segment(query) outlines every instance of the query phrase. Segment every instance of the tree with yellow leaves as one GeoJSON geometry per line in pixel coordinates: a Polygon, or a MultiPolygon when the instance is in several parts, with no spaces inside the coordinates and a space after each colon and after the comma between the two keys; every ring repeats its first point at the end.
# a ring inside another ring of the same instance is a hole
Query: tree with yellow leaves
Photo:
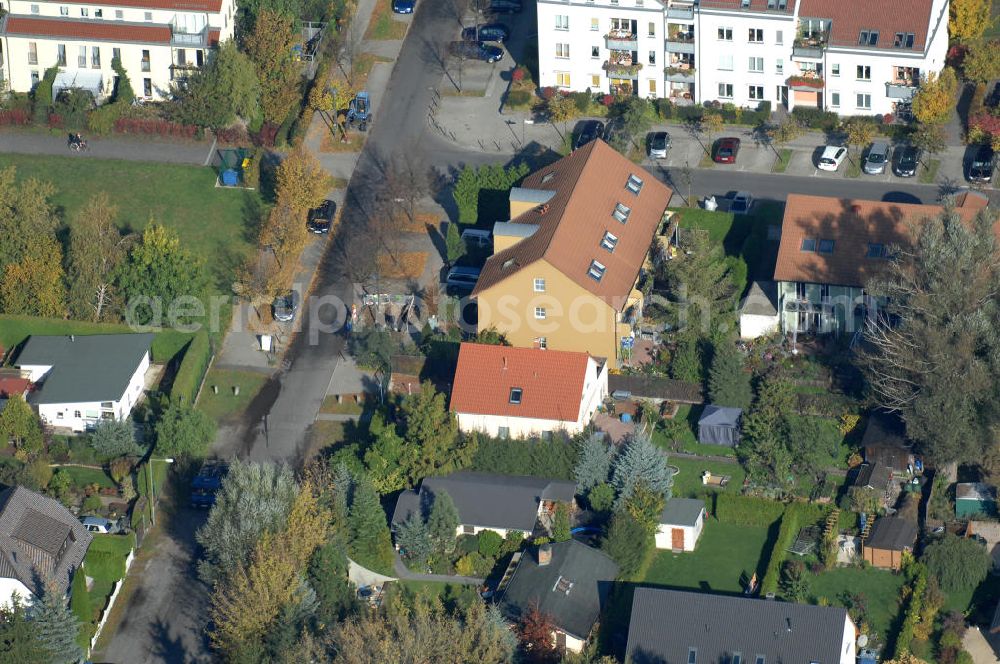
{"type": "Polygon", "coordinates": [[[942,124],[946,122],[955,106],[955,96],[958,83],[954,70],[949,67],[945,67],[938,76],[935,72],[929,72],[921,83],[920,87],[912,99],[912,109],[914,117],[922,124],[942,124]]]}
{"type": "Polygon", "coordinates": [[[701,124],[701,129],[707,136],[708,146],[707,150],[711,156],[711,153],[714,135],[722,132],[724,125],[722,116],[717,113],[707,113],[702,117],[701,124]]]}
{"type": "Polygon", "coordinates": [[[969,44],[979,41],[987,29],[992,25],[991,14],[991,0],[951,0],[950,5],[949,36],[960,44],[969,44]]]}
{"type": "Polygon", "coordinates": [[[320,205],[333,186],[333,179],[324,169],[315,156],[300,147],[283,160],[277,170],[277,199],[279,206],[284,205],[293,210],[302,212],[320,205]]]}
{"type": "Polygon", "coordinates": [[[274,284],[283,284],[288,283],[295,271],[298,256],[308,242],[309,235],[304,212],[293,208],[279,200],[279,203],[271,211],[260,237],[261,246],[272,251],[277,264],[277,269],[268,282],[274,284]]]}
{"type": "Polygon", "coordinates": [[[299,67],[292,57],[293,35],[291,18],[278,12],[263,8],[256,16],[252,32],[245,39],[246,52],[255,65],[261,88],[260,98],[265,121],[277,125],[281,124],[288,115],[299,96],[298,86],[300,77],[299,67]]]}
{"type": "Polygon", "coordinates": [[[4,313],[49,317],[62,317],[66,311],[65,298],[66,293],[62,263],[62,247],[53,235],[36,235],[29,238],[20,261],[8,264],[3,272],[3,278],[0,284],[0,302],[4,313]]]}

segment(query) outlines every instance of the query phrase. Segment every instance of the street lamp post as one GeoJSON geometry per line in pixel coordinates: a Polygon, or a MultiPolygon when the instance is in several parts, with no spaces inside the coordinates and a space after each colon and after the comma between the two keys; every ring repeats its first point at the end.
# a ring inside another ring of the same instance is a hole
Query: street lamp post
{"type": "Polygon", "coordinates": [[[155,524],[155,500],[154,485],[152,475],[153,471],[152,464],[153,460],[161,460],[168,464],[174,463],[174,458],[153,459],[155,458],[150,457],[147,464],[147,472],[150,494],[150,504],[151,526],[155,524]]]}

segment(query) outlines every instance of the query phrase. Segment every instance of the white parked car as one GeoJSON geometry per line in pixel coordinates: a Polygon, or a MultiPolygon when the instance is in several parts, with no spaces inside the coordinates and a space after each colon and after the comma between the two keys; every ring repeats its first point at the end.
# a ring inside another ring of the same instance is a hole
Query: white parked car
{"type": "Polygon", "coordinates": [[[826,146],[818,161],[817,165],[819,169],[829,171],[837,171],[847,154],[847,148],[842,146],[826,146]]]}

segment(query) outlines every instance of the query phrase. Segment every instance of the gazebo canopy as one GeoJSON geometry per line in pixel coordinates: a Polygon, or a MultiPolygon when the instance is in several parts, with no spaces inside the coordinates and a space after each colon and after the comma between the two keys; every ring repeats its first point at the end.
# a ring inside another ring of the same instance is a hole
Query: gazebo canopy
{"type": "Polygon", "coordinates": [[[743,409],[722,406],[708,405],[704,410],[698,422],[698,439],[700,443],[722,445],[734,447],[740,442],[740,421],[743,409]]]}

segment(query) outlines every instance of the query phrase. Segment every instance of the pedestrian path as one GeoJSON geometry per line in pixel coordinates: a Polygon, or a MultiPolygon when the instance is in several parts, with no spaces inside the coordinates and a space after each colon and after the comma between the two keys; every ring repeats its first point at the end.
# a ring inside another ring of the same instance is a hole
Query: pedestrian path
{"type": "Polygon", "coordinates": [[[400,579],[418,581],[438,582],[465,585],[473,585],[478,586],[483,585],[484,579],[472,577],[434,574],[426,574],[411,572],[405,565],[397,552],[394,556],[394,570],[400,579]]]}

